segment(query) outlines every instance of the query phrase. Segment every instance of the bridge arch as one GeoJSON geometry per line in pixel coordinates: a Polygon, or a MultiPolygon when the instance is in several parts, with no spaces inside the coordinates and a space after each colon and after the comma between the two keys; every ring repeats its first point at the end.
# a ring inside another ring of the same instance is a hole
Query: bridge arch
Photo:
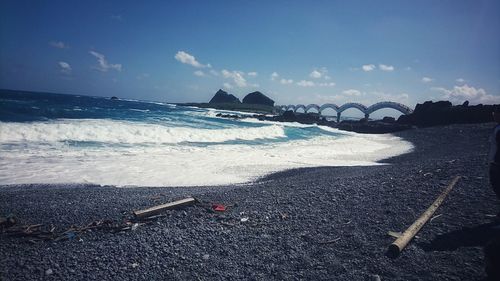
{"type": "Polygon", "coordinates": [[[412,109],[405,105],[400,103],[388,101],[383,101],[385,102],[379,102],[374,104],[370,106],[366,109],[366,114],[370,114],[378,110],[386,108],[394,109],[404,114],[410,114],[414,111],[412,109]]]}
{"type": "Polygon", "coordinates": [[[363,113],[366,114],[366,106],[363,105],[359,103],[345,103],[347,104],[343,104],[340,108],[339,106],[338,112],[341,113],[346,110],[352,108],[358,109],[359,110],[363,113]]]}
{"type": "Polygon", "coordinates": [[[339,112],[339,108],[336,104],[332,104],[328,103],[327,104],[323,104],[323,105],[319,107],[319,113],[321,114],[322,111],[328,108],[332,109],[338,113],[339,112]]]}
{"type": "Polygon", "coordinates": [[[295,106],[294,112],[296,112],[300,109],[303,109],[305,114],[306,112],[306,106],[302,104],[299,104],[295,106]]]}
{"type": "Polygon", "coordinates": [[[286,105],[286,110],[284,111],[289,111],[290,110],[294,112],[295,112],[295,105],[288,105],[287,107],[286,105]]]}
{"type": "Polygon", "coordinates": [[[320,112],[320,107],[318,105],[314,104],[310,104],[306,106],[305,110],[306,114],[310,109],[314,109],[318,111],[319,114],[320,112]]]}

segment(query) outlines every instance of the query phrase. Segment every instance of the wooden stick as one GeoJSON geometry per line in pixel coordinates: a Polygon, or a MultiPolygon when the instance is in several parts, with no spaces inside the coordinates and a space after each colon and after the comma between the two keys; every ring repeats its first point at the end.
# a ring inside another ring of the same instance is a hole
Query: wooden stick
{"type": "Polygon", "coordinates": [[[183,206],[190,205],[194,204],[197,200],[191,197],[190,197],[184,199],[164,204],[156,206],[146,209],[142,210],[138,210],[133,212],[135,216],[140,218],[144,217],[148,217],[159,213],[165,210],[171,209],[183,206]]]}
{"type": "Polygon", "coordinates": [[[398,238],[389,246],[388,253],[391,256],[395,257],[399,255],[399,254],[413,238],[423,226],[427,222],[437,209],[442,203],[451,190],[461,177],[457,175],[448,186],[438,197],[434,202],[414,223],[398,238]]]}

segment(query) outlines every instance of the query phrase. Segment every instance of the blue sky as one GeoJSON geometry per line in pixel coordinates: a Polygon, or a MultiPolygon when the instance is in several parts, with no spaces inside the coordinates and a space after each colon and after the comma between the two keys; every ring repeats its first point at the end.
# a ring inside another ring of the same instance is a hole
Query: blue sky
{"type": "Polygon", "coordinates": [[[500,103],[500,1],[206,1],[0,1],[0,88],[131,98],[175,102],[207,102],[220,87],[241,98],[247,93],[258,90],[272,97],[277,104],[362,102],[367,105],[382,100],[398,101],[413,106],[418,101],[447,99],[459,104],[467,99],[473,103],[500,103]]]}

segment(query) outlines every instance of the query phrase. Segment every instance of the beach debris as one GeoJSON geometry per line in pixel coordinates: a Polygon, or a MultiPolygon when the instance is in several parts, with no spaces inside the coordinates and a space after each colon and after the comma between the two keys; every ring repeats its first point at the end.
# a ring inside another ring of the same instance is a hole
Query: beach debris
{"type": "Polygon", "coordinates": [[[340,240],[341,239],[339,236],[338,238],[334,238],[336,239],[326,241],[318,242],[318,244],[331,244],[336,242],[340,240]]]}
{"type": "Polygon", "coordinates": [[[457,175],[451,182],[446,189],[442,192],[428,209],[399,237],[389,246],[387,254],[391,257],[397,257],[399,254],[406,246],[415,236],[418,232],[425,224],[431,217],[444,200],[461,177],[457,175]]]}
{"type": "Polygon", "coordinates": [[[438,215],[437,215],[433,217],[428,221],[431,222],[435,219],[440,217],[444,214],[440,214],[438,215]]]}
{"type": "Polygon", "coordinates": [[[242,222],[246,222],[250,219],[248,217],[244,217],[239,220],[242,222]]]}
{"type": "Polygon", "coordinates": [[[288,219],[289,215],[286,213],[279,212],[281,213],[279,213],[280,215],[281,220],[285,220],[288,219]]]}
{"type": "Polygon", "coordinates": [[[423,177],[424,175],[424,177],[431,176],[434,174],[430,172],[426,172],[428,173],[424,173],[423,177]]]}
{"type": "Polygon", "coordinates": [[[194,197],[189,197],[187,198],[168,203],[151,207],[151,208],[140,210],[133,211],[133,213],[136,217],[141,218],[150,217],[148,216],[156,215],[162,212],[163,211],[177,208],[195,204],[197,201],[194,197]]]}
{"type": "Polygon", "coordinates": [[[213,204],[212,206],[212,210],[213,210],[217,212],[222,212],[226,211],[226,206],[222,204],[213,204]]]}
{"type": "Polygon", "coordinates": [[[134,230],[139,226],[150,222],[135,223],[130,221],[126,221],[122,223],[117,223],[110,220],[98,220],[83,226],[72,226],[68,229],[62,232],[56,232],[56,227],[52,225],[45,228],[43,224],[23,225],[19,225],[0,230],[0,234],[11,237],[28,238],[28,242],[35,243],[41,241],[51,240],[55,241],[68,240],[75,240],[80,242],[84,241],[79,236],[86,231],[99,230],[108,231],[114,233],[130,230],[134,230]]]}
{"type": "Polygon", "coordinates": [[[387,234],[392,237],[397,238],[398,238],[403,234],[400,232],[388,231],[388,232],[387,234]]]}

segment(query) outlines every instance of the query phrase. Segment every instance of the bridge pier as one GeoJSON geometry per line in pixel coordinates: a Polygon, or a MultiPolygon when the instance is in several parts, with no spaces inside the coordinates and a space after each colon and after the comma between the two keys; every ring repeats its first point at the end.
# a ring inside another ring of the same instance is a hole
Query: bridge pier
{"type": "Polygon", "coordinates": [[[365,119],[368,120],[369,116],[369,114],[365,113],[365,119]]]}
{"type": "Polygon", "coordinates": [[[337,122],[340,122],[341,114],[341,112],[338,112],[337,115],[337,122]]]}

